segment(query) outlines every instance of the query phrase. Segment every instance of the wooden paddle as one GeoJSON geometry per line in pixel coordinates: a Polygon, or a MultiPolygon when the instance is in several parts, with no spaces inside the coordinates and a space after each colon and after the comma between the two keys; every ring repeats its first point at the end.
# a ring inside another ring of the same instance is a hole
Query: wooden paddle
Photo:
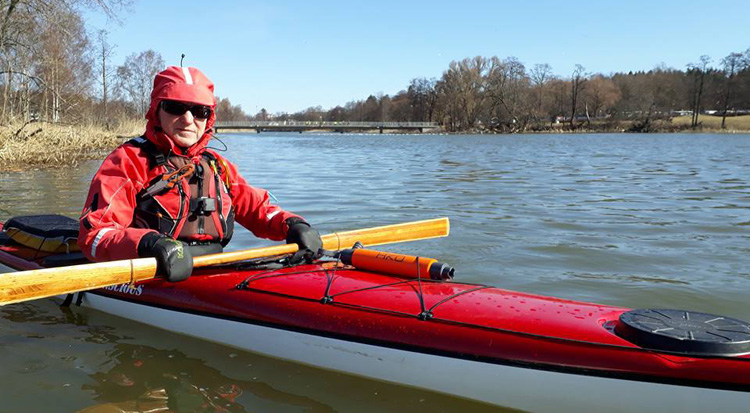
{"type": "MultiPolygon", "coordinates": [[[[155,278],[157,264],[155,258],[141,258],[137,259],[105,262],[0,274],[0,305],[9,304],[125,283],[131,283],[155,278]]],[[[330,250],[349,248],[357,241],[367,246],[443,237],[449,235],[449,221],[447,217],[429,220],[412,222],[329,234],[322,236],[323,248],[330,250]]],[[[295,253],[298,249],[297,244],[285,244],[273,246],[194,257],[194,268],[241,261],[256,258],[295,253]]]]}

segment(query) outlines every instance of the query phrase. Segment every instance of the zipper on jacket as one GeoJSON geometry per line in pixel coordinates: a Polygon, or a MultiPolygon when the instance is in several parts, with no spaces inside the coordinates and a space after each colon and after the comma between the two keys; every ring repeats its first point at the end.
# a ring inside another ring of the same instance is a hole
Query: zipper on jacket
{"type": "MultiPolygon", "coordinates": [[[[197,232],[201,235],[205,233],[205,221],[204,223],[205,217],[204,212],[202,208],[202,204],[199,203],[203,197],[203,180],[205,172],[205,169],[200,162],[196,163],[195,176],[197,176],[197,194],[194,194],[195,203],[196,207],[201,207],[200,211],[197,213],[198,227],[197,232]]],[[[194,211],[190,211],[194,213],[194,211]]]]}
{"type": "MultiPolygon", "coordinates": [[[[180,203],[179,201],[180,208],[178,212],[177,218],[174,226],[168,235],[173,238],[175,238],[175,234],[177,227],[182,220],[185,210],[185,205],[187,197],[181,184],[177,184],[179,185],[175,185],[178,189],[180,196],[180,203]]],[[[187,199],[188,206],[187,208],[189,211],[189,199],[187,199]]]]}
{"type": "Polygon", "coordinates": [[[222,241],[227,235],[227,225],[226,220],[223,213],[223,204],[222,200],[223,198],[222,193],[223,183],[221,182],[219,174],[217,170],[215,161],[211,159],[211,164],[213,172],[215,184],[215,190],[217,198],[219,220],[220,220],[222,231],[219,241],[222,241]]]}
{"type": "MultiPolygon", "coordinates": [[[[171,229],[165,234],[173,238],[175,237],[175,233],[183,214],[184,194],[182,186],[178,183],[176,186],[180,195],[180,208],[178,212],[177,218],[172,217],[167,208],[165,208],[154,196],[154,201],[160,204],[161,207],[164,211],[169,216],[173,223],[171,229]]],[[[169,164],[164,164],[163,166],[167,174],[168,173],[172,173],[178,169],[173,167],[169,164]]]]}

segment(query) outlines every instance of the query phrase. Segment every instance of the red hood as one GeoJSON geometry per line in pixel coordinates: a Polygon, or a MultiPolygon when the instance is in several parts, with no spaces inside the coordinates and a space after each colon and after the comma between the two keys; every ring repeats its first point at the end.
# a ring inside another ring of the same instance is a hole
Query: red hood
{"type": "Polygon", "coordinates": [[[186,150],[185,155],[191,158],[201,153],[208,143],[212,136],[215,117],[216,100],[213,93],[214,85],[201,71],[193,67],[181,67],[171,66],[156,75],[151,96],[151,101],[149,109],[146,115],[147,123],[145,136],[166,153],[172,152],[178,154],[184,153],[161,129],[157,112],[159,103],[163,100],[175,100],[209,106],[213,109],[211,115],[207,121],[205,132],[196,144],[186,150]]]}

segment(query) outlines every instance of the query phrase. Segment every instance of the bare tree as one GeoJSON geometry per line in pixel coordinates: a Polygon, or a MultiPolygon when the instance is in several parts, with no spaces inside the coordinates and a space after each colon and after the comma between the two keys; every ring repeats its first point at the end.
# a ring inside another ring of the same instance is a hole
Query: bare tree
{"type": "Polygon", "coordinates": [[[688,69],[694,73],[694,78],[693,99],[691,128],[696,128],[698,125],[698,116],[700,112],[701,104],[701,100],[703,92],[705,77],[709,64],[711,60],[709,56],[703,55],[699,58],[700,62],[696,64],[692,63],[688,65],[688,69]]]}
{"type": "Polygon", "coordinates": [[[577,106],[580,93],[582,92],[588,79],[583,66],[577,63],[571,77],[571,111],[570,126],[575,128],[575,120],[577,112],[577,106]]]}
{"type": "Polygon", "coordinates": [[[371,95],[361,104],[361,117],[357,120],[363,121],[367,121],[374,122],[379,120],[380,116],[380,105],[377,97],[371,95]]]}
{"type": "Polygon", "coordinates": [[[80,14],[61,8],[46,16],[41,31],[40,42],[38,46],[43,59],[37,59],[35,71],[44,79],[49,92],[48,99],[43,102],[48,118],[53,122],[60,122],[65,113],[77,113],[78,118],[83,115],[81,105],[87,98],[90,90],[92,69],[89,51],[89,40],[80,14]],[[59,27],[65,27],[65,31],[60,31],[59,27]]]}
{"type": "Polygon", "coordinates": [[[100,30],[97,34],[96,49],[99,80],[101,87],[101,101],[102,111],[101,115],[105,125],[109,127],[108,105],[109,89],[111,80],[114,75],[111,66],[110,60],[114,52],[114,46],[108,42],[108,32],[105,30],[100,30]]]}
{"type": "Polygon", "coordinates": [[[406,90],[402,90],[390,98],[389,117],[389,121],[404,122],[415,121],[420,120],[413,115],[414,111],[410,103],[410,99],[406,90]]]}
{"type": "Polygon", "coordinates": [[[599,74],[590,78],[586,89],[583,94],[583,98],[586,106],[595,117],[600,117],[620,99],[620,93],[619,89],[612,79],[599,74]]]}
{"type": "Polygon", "coordinates": [[[392,101],[389,95],[380,93],[378,96],[379,114],[379,121],[384,122],[390,121],[390,114],[392,107],[392,101]]]}
{"type": "Polygon", "coordinates": [[[724,73],[726,79],[723,100],[723,104],[721,129],[725,129],[726,127],[725,123],[728,110],[732,102],[734,86],[734,81],[738,72],[746,68],[745,56],[741,53],[730,53],[729,55],[722,59],[721,63],[723,67],[724,73]]]}
{"type": "Polygon", "coordinates": [[[116,18],[118,11],[129,6],[132,0],[0,0],[0,70],[3,75],[2,111],[0,115],[3,121],[16,118],[15,107],[21,108],[20,114],[24,118],[41,115],[54,121],[59,121],[67,113],[78,115],[83,113],[88,98],[91,70],[88,39],[81,13],[84,8],[102,11],[110,18],[116,18]]]}
{"type": "Polygon", "coordinates": [[[489,112],[491,123],[513,132],[525,129],[528,118],[527,92],[529,88],[529,81],[523,64],[516,57],[509,57],[501,61],[496,56],[490,59],[490,67],[486,76],[486,92],[490,107],[489,112]]]}
{"type": "Polygon", "coordinates": [[[553,77],[552,68],[549,64],[545,63],[543,64],[535,64],[530,73],[530,79],[533,86],[537,91],[537,102],[536,108],[537,114],[542,112],[543,94],[547,85],[553,77]]]}
{"type": "Polygon", "coordinates": [[[416,78],[411,81],[407,93],[407,97],[412,110],[411,116],[410,120],[419,121],[432,121],[437,102],[436,79],[416,78]]]}
{"type": "Polygon", "coordinates": [[[9,30],[10,30],[13,24],[13,19],[14,13],[18,4],[21,0],[2,0],[0,3],[0,11],[2,11],[2,22],[0,22],[0,53],[5,53],[5,49],[9,30]]]}
{"type": "Polygon", "coordinates": [[[126,97],[136,108],[139,112],[145,114],[150,102],[150,93],[152,86],[153,80],[158,72],[164,69],[165,65],[164,60],[160,54],[152,50],[148,50],[137,54],[133,53],[125,59],[125,63],[117,68],[117,85],[120,93],[126,97]]]}
{"type": "Polygon", "coordinates": [[[452,126],[467,129],[474,127],[479,119],[480,113],[484,110],[487,96],[485,92],[487,72],[490,66],[489,60],[480,56],[465,59],[459,62],[451,61],[449,68],[444,74],[440,82],[440,87],[447,107],[447,111],[452,126]]]}
{"type": "Polygon", "coordinates": [[[345,108],[341,106],[336,106],[328,111],[326,115],[326,121],[335,122],[344,121],[348,119],[347,112],[345,108]]]}
{"type": "Polygon", "coordinates": [[[228,98],[218,98],[217,96],[216,118],[221,121],[240,121],[249,119],[248,115],[242,109],[241,105],[233,105],[228,98]]]}

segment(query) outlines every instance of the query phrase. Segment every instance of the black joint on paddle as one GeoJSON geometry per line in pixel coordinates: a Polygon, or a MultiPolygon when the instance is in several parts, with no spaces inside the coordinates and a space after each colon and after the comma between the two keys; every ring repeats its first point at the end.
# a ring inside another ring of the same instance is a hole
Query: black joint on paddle
{"type": "Polygon", "coordinates": [[[431,311],[427,310],[422,312],[417,316],[419,320],[424,321],[426,321],[433,318],[435,316],[434,315],[431,311]]]}
{"type": "Polygon", "coordinates": [[[333,297],[329,296],[325,296],[319,301],[323,304],[329,304],[333,302],[334,301],[333,297]]]}
{"type": "Polygon", "coordinates": [[[235,289],[240,290],[248,289],[247,288],[247,287],[249,283],[246,279],[245,281],[243,281],[236,286],[235,289]]]}

